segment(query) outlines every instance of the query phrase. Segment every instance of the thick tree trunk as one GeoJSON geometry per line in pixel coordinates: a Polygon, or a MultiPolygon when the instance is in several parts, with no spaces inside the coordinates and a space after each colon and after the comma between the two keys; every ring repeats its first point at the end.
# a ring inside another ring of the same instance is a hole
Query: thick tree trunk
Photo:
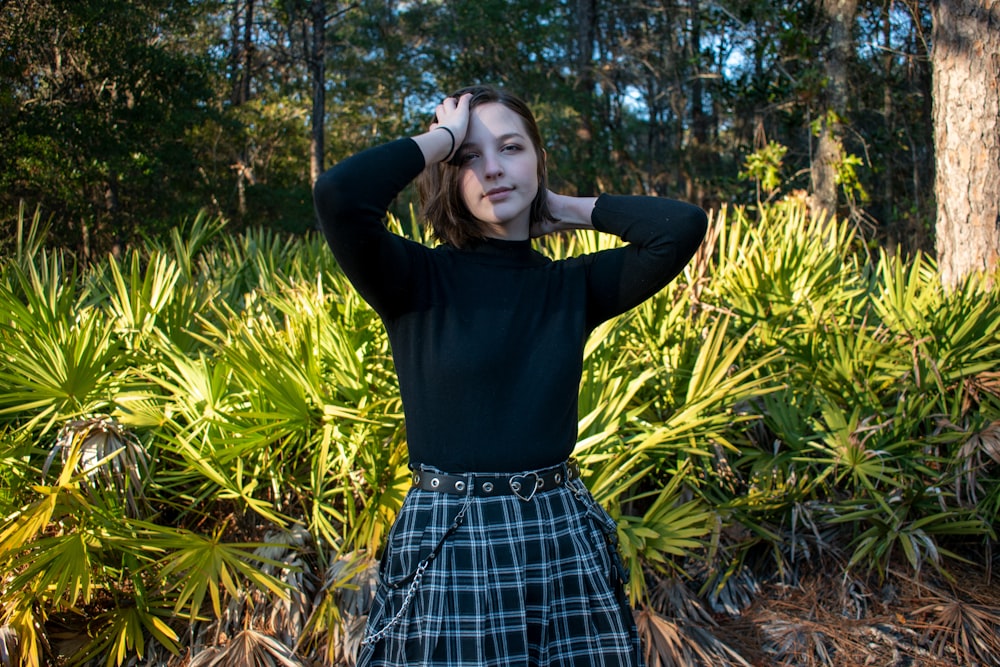
{"type": "Polygon", "coordinates": [[[826,108],[821,119],[818,147],[811,169],[813,208],[830,216],[835,215],[838,197],[836,179],[838,164],[843,158],[841,118],[846,115],[848,94],[848,64],[853,56],[853,39],[852,32],[857,10],[857,0],[822,0],[820,4],[827,23],[827,49],[823,61],[827,80],[826,97],[826,108]]]}
{"type": "Polygon", "coordinates": [[[933,5],[933,109],[936,158],[935,194],[937,201],[936,243],[938,260],[944,284],[953,285],[972,272],[995,270],[1000,253],[1000,0],[937,0],[933,5]]]}
{"type": "Polygon", "coordinates": [[[819,139],[816,151],[813,157],[811,168],[811,205],[814,210],[822,213],[831,218],[836,215],[837,197],[836,171],[838,162],[841,158],[842,152],[839,123],[828,116],[821,122],[819,139]]]}

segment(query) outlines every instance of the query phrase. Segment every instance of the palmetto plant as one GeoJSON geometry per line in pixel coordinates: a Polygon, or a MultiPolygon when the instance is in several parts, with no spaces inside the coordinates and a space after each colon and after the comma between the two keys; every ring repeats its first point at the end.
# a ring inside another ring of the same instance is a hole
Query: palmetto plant
{"type": "MultiPolygon", "coordinates": [[[[43,225],[22,220],[14,254],[0,263],[0,620],[0,664],[348,664],[360,638],[382,541],[409,485],[405,427],[387,338],[376,316],[351,288],[318,235],[295,239],[257,230],[231,237],[221,222],[200,216],[169,236],[88,266],[43,248],[43,225]]],[[[864,601],[864,586],[898,577],[946,582],[956,561],[981,562],[993,543],[1000,497],[1000,293],[985,278],[945,292],[928,258],[868,257],[844,224],[811,218],[800,201],[766,205],[754,217],[733,209],[714,215],[710,241],[676,283],[632,312],[602,325],[586,344],[576,453],[589,486],[614,517],[650,664],[747,664],[736,648],[721,639],[715,618],[746,611],[769,579],[794,587],[808,571],[835,571],[845,600],[864,601]]],[[[979,601],[936,591],[918,606],[933,649],[977,656],[997,625],[979,601]]],[[[804,646],[818,662],[835,641],[816,626],[775,618],[767,628],[773,655],[804,646]]],[[[560,258],[616,245],[614,238],[585,233],[545,239],[545,253],[560,258]]],[[[413,218],[395,230],[429,243],[413,218]]]]}
{"type": "MultiPolygon", "coordinates": [[[[587,472],[586,481],[597,499],[606,505],[618,521],[620,546],[630,573],[629,593],[640,607],[639,620],[651,663],[682,664],[693,655],[701,655],[708,664],[741,664],[735,654],[707,630],[696,631],[697,625],[680,627],[667,617],[679,613],[666,599],[650,595],[650,588],[658,577],[685,576],[682,563],[704,550],[721,519],[703,492],[706,473],[711,475],[711,444],[739,451],[733,443],[747,417],[738,410],[741,404],[768,394],[776,384],[760,370],[775,357],[771,354],[745,362],[741,357],[750,336],[732,337],[729,319],[694,309],[693,290],[674,289],[629,314],[600,326],[585,348],[585,370],[580,390],[580,439],[575,454],[587,472]]],[[[599,249],[609,241],[593,235],[579,235],[561,247],[549,248],[554,256],[599,249]]]]}

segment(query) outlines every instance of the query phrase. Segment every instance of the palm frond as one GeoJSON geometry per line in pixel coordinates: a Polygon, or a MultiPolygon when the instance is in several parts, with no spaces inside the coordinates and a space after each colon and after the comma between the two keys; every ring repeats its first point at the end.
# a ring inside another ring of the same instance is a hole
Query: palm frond
{"type": "Polygon", "coordinates": [[[221,646],[207,649],[200,652],[188,663],[189,667],[303,667],[303,663],[297,659],[288,647],[264,633],[247,628],[241,630],[221,646]]]}
{"type": "Polygon", "coordinates": [[[44,609],[35,605],[31,598],[22,598],[5,605],[3,612],[3,621],[2,630],[5,650],[12,658],[11,667],[41,667],[50,653],[47,636],[43,629],[46,618],[44,609]]]}
{"type": "Polygon", "coordinates": [[[618,517],[618,533],[623,553],[632,573],[630,592],[633,600],[643,599],[646,594],[645,579],[641,565],[645,563],[663,573],[678,567],[669,559],[674,558],[678,561],[693,554],[703,547],[705,538],[712,533],[717,523],[717,515],[699,500],[681,501],[681,492],[690,468],[690,464],[684,464],[672,476],[664,487],[643,493],[632,492],[624,508],[645,507],[645,512],[640,516],[631,516],[624,513],[618,517]]]}
{"type": "Polygon", "coordinates": [[[750,667],[748,663],[736,652],[706,629],[694,624],[688,624],[671,620],[649,609],[643,609],[635,613],[638,632],[644,643],[646,664],[650,667],[689,667],[693,666],[716,667],[750,667]]]}
{"type": "Polygon", "coordinates": [[[35,430],[42,436],[58,423],[87,413],[100,412],[108,405],[107,397],[116,382],[115,375],[128,365],[121,343],[115,338],[113,329],[100,312],[93,309],[84,309],[79,312],[63,313],[64,321],[42,322],[9,330],[4,338],[5,363],[0,368],[0,416],[25,415],[24,428],[35,430]]]}
{"type": "Polygon", "coordinates": [[[27,592],[57,608],[72,607],[91,602],[94,587],[93,576],[93,552],[100,543],[92,533],[83,530],[42,537],[33,542],[31,546],[5,567],[17,573],[10,581],[11,589],[27,592]]]}
{"type": "Polygon", "coordinates": [[[20,658],[20,646],[19,639],[15,630],[7,625],[0,628],[0,666],[5,667],[15,667],[21,663],[20,658]]]}
{"type": "Polygon", "coordinates": [[[109,309],[116,319],[119,333],[125,337],[131,347],[138,348],[143,346],[147,337],[151,335],[161,335],[167,333],[157,317],[175,298],[173,293],[180,279],[180,270],[176,262],[161,254],[155,254],[146,260],[137,250],[130,254],[127,275],[114,257],[109,258],[107,266],[110,273],[110,284],[103,289],[109,296],[109,309]],[[143,267],[145,259],[146,265],[144,274],[143,267]]]}
{"type": "Polygon", "coordinates": [[[371,606],[376,584],[378,563],[370,556],[361,551],[340,557],[329,565],[323,578],[323,586],[317,594],[307,626],[307,631],[302,635],[296,648],[310,646],[319,651],[328,663],[353,665],[363,638],[368,612],[371,606]]]}
{"type": "Polygon", "coordinates": [[[925,634],[932,636],[931,647],[939,658],[949,651],[954,651],[965,664],[994,665],[1000,653],[1000,615],[995,608],[956,599],[938,599],[931,603],[917,609],[912,613],[918,617],[924,617],[925,634]]]}
{"type": "Polygon", "coordinates": [[[65,424],[42,469],[42,475],[44,479],[55,457],[60,456],[63,466],[81,475],[83,492],[92,495],[114,493],[116,502],[120,502],[127,516],[138,519],[148,512],[148,503],[144,493],[144,484],[149,472],[150,456],[138,439],[110,417],[98,416],[65,424]]]}
{"type": "MultiPolygon", "coordinates": [[[[54,516],[75,499],[72,489],[68,490],[63,485],[52,487],[36,487],[33,500],[4,518],[3,522],[0,526],[0,558],[9,558],[12,553],[16,553],[43,533],[48,527],[54,516]]],[[[86,502],[80,502],[79,506],[85,506],[86,502]]]]}
{"type": "Polygon", "coordinates": [[[979,501],[978,494],[982,492],[981,474],[992,462],[1000,467],[1000,420],[994,420],[978,431],[971,433],[959,449],[955,458],[956,469],[955,474],[955,493],[959,500],[971,505],[977,505],[979,501]]]}
{"type": "Polygon", "coordinates": [[[159,560],[160,574],[169,581],[175,582],[173,586],[177,591],[174,606],[176,612],[188,616],[192,621],[199,617],[204,600],[207,595],[217,618],[222,614],[222,592],[238,598],[245,583],[269,591],[280,598],[287,599],[288,592],[285,584],[274,576],[259,569],[261,565],[284,567],[282,563],[254,553],[260,545],[244,543],[227,543],[222,541],[220,529],[208,537],[190,531],[134,522],[142,532],[143,550],[165,553],[159,560]]]}
{"type": "Polygon", "coordinates": [[[676,618],[688,624],[712,627],[717,625],[715,620],[698,595],[682,580],[677,576],[661,577],[652,584],[649,597],[651,607],[667,617],[676,618]]]}
{"type": "Polygon", "coordinates": [[[766,638],[765,650],[772,657],[775,664],[811,667],[819,665],[832,667],[835,663],[836,647],[823,625],[812,622],[797,620],[791,620],[775,616],[764,624],[761,629],[766,638]]]}
{"type": "Polygon", "coordinates": [[[16,220],[15,247],[14,260],[19,264],[24,266],[34,262],[35,258],[44,251],[44,245],[51,224],[48,220],[43,219],[41,206],[37,206],[29,221],[27,214],[27,203],[22,199],[19,204],[16,220]]]}
{"type": "Polygon", "coordinates": [[[104,661],[97,663],[110,667],[127,664],[130,658],[142,659],[149,656],[154,646],[162,647],[175,656],[180,654],[179,635],[168,623],[175,618],[171,608],[161,600],[144,608],[133,604],[119,605],[98,616],[88,631],[83,648],[71,653],[76,664],[86,664],[90,661],[104,661]],[[147,633],[152,640],[147,640],[147,633]]]}

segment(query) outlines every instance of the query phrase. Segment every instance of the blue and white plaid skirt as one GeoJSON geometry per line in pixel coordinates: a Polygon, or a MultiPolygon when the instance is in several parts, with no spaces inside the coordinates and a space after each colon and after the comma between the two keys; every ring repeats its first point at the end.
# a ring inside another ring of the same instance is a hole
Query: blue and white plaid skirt
{"type": "Polygon", "coordinates": [[[512,495],[485,498],[411,489],[391,530],[380,567],[379,582],[357,664],[364,666],[420,666],[533,667],[640,666],[643,660],[635,623],[623,586],[623,570],[614,542],[615,522],[593,498],[579,479],[548,491],[538,491],[528,502],[512,495]]]}

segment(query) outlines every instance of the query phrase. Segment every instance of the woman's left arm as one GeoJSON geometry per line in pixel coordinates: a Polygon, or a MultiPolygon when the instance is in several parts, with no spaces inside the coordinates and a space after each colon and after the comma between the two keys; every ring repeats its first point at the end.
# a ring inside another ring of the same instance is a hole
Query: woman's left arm
{"type": "Polygon", "coordinates": [[[589,229],[594,229],[592,218],[593,211],[597,201],[598,197],[576,197],[556,194],[550,190],[547,194],[547,204],[554,219],[535,222],[531,227],[530,232],[532,237],[538,237],[562,231],[589,229]]]}
{"type": "Polygon", "coordinates": [[[619,236],[629,245],[593,254],[588,259],[589,324],[593,326],[633,307],[655,294],[678,275],[700,246],[707,230],[707,214],[696,205],[661,197],[602,195],[597,198],[576,198],[550,194],[549,205],[557,221],[538,228],[536,232],[548,233],[565,229],[594,229],[619,236]]]}

